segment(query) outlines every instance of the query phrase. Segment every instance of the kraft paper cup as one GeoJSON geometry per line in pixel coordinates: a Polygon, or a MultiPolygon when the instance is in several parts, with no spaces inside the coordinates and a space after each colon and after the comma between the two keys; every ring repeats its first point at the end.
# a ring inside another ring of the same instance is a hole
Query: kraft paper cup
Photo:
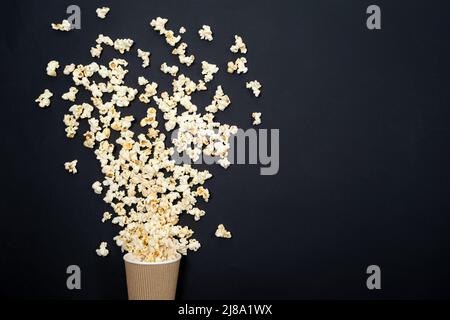
{"type": "Polygon", "coordinates": [[[161,262],[142,262],[135,258],[130,252],[124,255],[126,275],[128,295],[128,300],[174,300],[175,298],[177,283],[181,255],[178,255],[177,259],[161,262]]]}

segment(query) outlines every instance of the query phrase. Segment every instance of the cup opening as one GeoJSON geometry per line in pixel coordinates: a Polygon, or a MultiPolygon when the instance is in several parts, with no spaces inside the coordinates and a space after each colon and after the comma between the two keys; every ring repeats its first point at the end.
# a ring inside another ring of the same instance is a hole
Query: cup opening
{"type": "Polygon", "coordinates": [[[141,265],[161,265],[173,263],[179,261],[181,258],[181,254],[179,253],[177,253],[177,258],[171,260],[156,262],[148,262],[142,261],[131,253],[131,251],[123,256],[124,261],[128,262],[129,263],[141,265]]]}

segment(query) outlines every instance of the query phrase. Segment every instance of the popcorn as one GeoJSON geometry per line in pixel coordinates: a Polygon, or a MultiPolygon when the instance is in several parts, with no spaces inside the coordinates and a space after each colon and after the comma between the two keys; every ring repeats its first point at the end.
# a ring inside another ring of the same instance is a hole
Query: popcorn
{"type": "Polygon", "coordinates": [[[74,160],[70,162],[65,162],[64,166],[66,171],[67,170],[69,173],[76,174],[77,172],[77,168],[76,168],[78,161],[79,160],[74,160]]]}
{"type": "Polygon", "coordinates": [[[96,253],[98,256],[105,257],[109,254],[109,250],[107,248],[107,242],[101,242],[99,247],[100,248],[96,249],[96,253]]]}
{"type": "Polygon", "coordinates": [[[132,39],[116,39],[114,42],[114,49],[117,50],[122,54],[123,54],[126,52],[130,51],[131,47],[133,46],[134,42],[132,39]]]}
{"type": "Polygon", "coordinates": [[[257,125],[261,124],[261,113],[259,112],[253,112],[252,115],[253,120],[254,118],[253,122],[253,125],[257,125]]]}
{"type": "Polygon", "coordinates": [[[219,224],[216,231],[215,232],[215,236],[219,238],[230,238],[232,237],[231,232],[226,230],[223,224],[219,224]]]}
{"type": "Polygon", "coordinates": [[[96,11],[97,16],[101,19],[105,19],[106,17],[106,16],[110,10],[111,9],[107,7],[103,7],[101,8],[97,8],[96,11]]]}
{"type": "Polygon", "coordinates": [[[45,89],[43,93],[35,100],[39,105],[39,107],[44,108],[49,106],[51,102],[50,99],[53,95],[48,89],[45,89]]]}
{"type": "Polygon", "coordinates": [[[71,31],[72,27],[69,21],[64,19],[61,23],[51,23],[52,29],[60,31],[64,31],[66,32],[71,31]]]}
{"type": "Polygon", "coordinates": [[[92,188],[96,194],[101,194],[102,190],[103,190],[102,185],[99,181],[97,181],[92,184],[92,188]]]}
{"type": "MultiPolygon", "coordinates": [[[[183,213],[191,215],[196,222],[206,214],[198,205],[199,200],[209,202],[210,192],[203,184],[213,176],[208,170],[201,171],[187,164],[179,165],[172,158],[175,152],[184,152],[192,161],[197,161],[202,154],[213,157],[219,166],[227,169],[231,164],[229,160],[230,136],[237,133],[236,126],[221,123],[215,120],[215,114],[228,108],[231,103],[230,97],[224,93],[221,85],[217,86],[213,99],[203,112],[193,103],[192,93],[207,90],[207,85],[220,69],[214,64],[202,61],[202,79],[192,80],[179,72],[178,66],[161,65],[161,71],[172,75],[172,90],[159,92],[158,84],[140,76],[137,82],[144,89],[139,94],[139,100],[148,105],[153,98],[155,106],[149,105],[145,115],[136,119],[123,113],[121,108],[130,107],[138,94],[138,90],[125,84],[128,62],[123,59],[113,59],[104,65],[94,62],[85,65],[73,63],[65,66],[63,74],[71,76],[74,85],[63,95],[63,99],[74,102],[79,89],[84,88],[90,96],[86,102],[72,105],[63,119],[67,138],[75,138],[82,121],[88,122],[82,134],[83,145],[93,150],[96,158],[99,162],[103,178],[93,183],[92,188],[96,194],[102,195],[103,201],[111,206],[112,211],[103,213],[102,222],[110,221],[122,228],[113,239],[123,251],[130,252],[142,261],[153,262],[170,260],[181,254],[197,250],[202,246],[193,236],[195,232],[186,226],[180,226],[180,217],[183,213]],[[166,145],[166,135],[160,131],[157,116],[157,108],[162,112],[162,123],[167,131],[178,129],[176,134],[172,137],[170,145],[166,145]],[[144,131],[136,133],[132,130],[135,120],[144,131]]],[[[192,65],[196,57],[187,53],[188,45],[177,35],[166,27],[168,20],[158,17],[150,22],[151,27],[164,37],[181,64],[192,65]]],[[[91,51],[93,57],[100,57],[104,46],[112,46],[121,53],[130,51],[134,41],[130,39],[117,39],[113,41],[110,37],[99,34],[91,51]]],[[[232,63],[232,72],[243,73],[247,72],[243,56],[232,63]]],[[[137,52],[144,68],[150,64],[150,53],[138,48],[137,52]]],[[[204,25],[199,33],[201,38],[208,41],[213,40],[211,28],[204,25]]],[[[96,251],[98,255],[105,256],[109,253],[106,242],[102,242],[96,251]]],[[[236,51],[242,53],[247,50],[242,40],[235,37],[236,51]]],[[[231,233],[221,225],[216,232],[218,236],[231,237],[231,233]]],[[[51,93],[47,90],[50,95],[36,99],[38,103],[50,104],[51,93]]],[[[255,92],[256,88],[254,81],[247,85],[255,92]]],[[[66,164],[72,170],[76,170],[76,165],[66,164]]],[[[186,31],[183,26],[178,33],[183,35],[186,31]]]]}
{"type": "Polygon", "coordinates": [[[262,87],[259,81],[255,80],[254,81],[246,82],[246,88],[251,89],[252,89],[254,96],[257,97],[260,95],[260,88],[262,87]]]}
{"type": "Polygon", "coordinates": [[[166,41],[169,45],[173,47],[174,46],[181,40],[181,36],[175,36],[173,31],[171,30],[166,30],[164,34],[166,41]]]}
{"type": "Polygon", "coordinates": [[[51,60],[47,65],[46,71],[47,73],[47,75],[54,77],[57,75],[56,71],[59,67],[59,62],[55,60],[51,60]]]}
{"type": "Polygon", "coordinates": [[[148,84],[148,80],[145,77],[141,76],[139,77],[138,78],[138,83],[140,86],[144,86],[144,85],[148,84]]]}
{"type": "Polygon", "coordinates": [[[236,70],[237,74],[243,73],[247,73],[248,69],[245,64],[247,63],[247,61],[245,57],[239,57],[234,63],[231,61],[230,60],[227,64],[227,72],[230,73],[234,73],[236,70]]]}
{"type": "Polygon", "coordinates": [[[207,63],[209,62],[203,61],[202,62],[202,73],[204,76],[204,82],[210,82],[213,78],[213,74],[217,73],[219,70],[219,69],[216,65],[212,64],[207,63]]]}
{"type": "Polygon", "coordinates": [[[246,45],[243,41],[241,37],[237,35],[234,36],[235,40],[235,44],[230,47],[230,51],[234,53],[238,53],[239,52],[243,54],[247,53],[247,50],[246,45]]]}
{"type": "Polygon", "coordinates": [[[104,44],[110,46],[114,46],[114,42],[110,37],[106,36],[102,35],[104,34],[99,34],[96,40],[96,43],[100,45],[104,44]]]}
{"type": "Polygon", "coordinates": [[[140,49],[138,49],[138,57],[142,59],[143,60],[142,67],[145,68],[148,66],[149,66],[150,62],[149,55],[150,57],[150,52],[143,51],[140,49]]]}
{"type": "Polygon", "coordinates": [[[65,75],[68,75],[72,73],[75,69],[75,64],[71,63],[73,64],[67,65],[66,65],[63,71],[64,76],[65,75]]]}
{"type": "Polygon", "coordinates": [[[175,66],[169,66],[164,62],[161,66],[160,70],[164,73],[167,74],[169,74],[173,76],[177,76],[175,75],[177,74],[179,69],[178,67],[174,65],[175,66]]]}
{"type": "Polygon", "coordinates": [[[103,49],[101,45],[99,44],[98,43],[95,47],[91,47],[90,52],[92,57],[95,57],[100,58],[100,56],[102,52],[103,49]]]}
{"type": "Polygon", "coordinates": [[[158,17],[155,19],[151,20],[150,25],[151,26],[152,26],[155,31],[159,31],[161,35],[166,31],[165,29],[165,25],[168,21],[168,19],[160,18],[162,17],[158,17]]]}
{"type": "Polygon", "coordinates": [[[102,223],[103,223],[111,219],[112,217],[111,213],[107,212],[104,212],[103,214],[102,221],[101,219],[102,223]]]}
{"type": "Polygon", "coordinates": [[[203,28],[198,31],[199,35],[202,40],[212,41],[213,39],[212,32],[210,26],[206,25],[204,25],[201,27],[203,28]]]}
{"type": "Polygon", "coordinates": [[[78,93],[78,89],[75,87],[70,87],[69,91],[63,94],[62,97],[63,100],[67,100],[73,102],[74,102],[76,98],[76,94],[78,93]]]}

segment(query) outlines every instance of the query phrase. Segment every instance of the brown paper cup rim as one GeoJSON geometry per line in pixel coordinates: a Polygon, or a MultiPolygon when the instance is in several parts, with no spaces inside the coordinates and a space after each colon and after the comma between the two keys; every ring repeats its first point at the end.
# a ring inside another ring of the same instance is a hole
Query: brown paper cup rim
{"type": "Polygon", "coordinates": [[[177,258],[170,260],[163,261],[157,262],[150,262],[140,261],[138,257],[137,259],[133,254],[129,252],[123,256],[124,261],[132,264],[143,265],[160,265],[169,264],[177,262],[182,258],[181,254],[177,253],[177,258]]]}

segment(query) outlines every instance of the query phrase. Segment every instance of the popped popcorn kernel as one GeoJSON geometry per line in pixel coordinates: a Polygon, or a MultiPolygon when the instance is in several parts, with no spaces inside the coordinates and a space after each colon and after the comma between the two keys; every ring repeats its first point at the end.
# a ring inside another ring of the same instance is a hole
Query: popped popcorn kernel
{"type": "Polygon", "coordinates": [[[72,27],[69,21],[65,19],[60,23],[51,23],[52,30],[53,29],[55,30],[67,32],[72,30],[72,27]]]}
{"type": "Polygon", "coordinates": [[[209,25],[203,25],[201,29],[198,32],[199,35],[202,40],[212,41],[213,40],[212,31],[209,25]]]}
{"type": "Polygon", "coordinates": [[[56,71],[59,67],[60,66],[58,61],[54,60],[52,60],[47,64],[46,71],[47,75],[54,77],[58,76],[57,75],[56,71]]]}
{"type": "Polygon", "coordinates": [[[234,53],[238,53],[239,52],[243,54],[247,53],[247,49],[246,45],[243,41],[241,37],[237,35],[234,36],[235,40],[235,44],[230,47],[230,51],[234,53]]]}
{"type": "Polygon", "coordinates": [[[246,73],[247,73],[248,69],[246,66],[247,60],[245,57],[241,57],[235,60],[235,62],[229,61],[227,64],[227,71],[228,73],[232,73],[236,72],[237,74],[246,73]]]}
{"type": "Polygon", "coordinates": [[[232,237],[231,232],[226,230],[223,224],[219,224],[216,231],[215,232],[215,236],[219,238],[230,238],[232,237]]]}
{"type": "Polygon", "coordinates": [[[96,11],[97,16],[101,19],[105,19],[107,14],[109,13],[110,9],[111,8],[105,7],[100,7],[102,8],[97,8],[96,11]]]}
{"type": "Polygon", "coordinates": [[[253,120],[254,118],[253,122],[253,125],[257,125],[261,124],[261,113],[259,112],[253,112],[252,115],[253,120]]]}
{"type": "Polygon", "coordinates": [[[259,81],[255,80],[248,82],[246,82],[246,88],[250,89],[252,90],[255,97],[257,97],[259,96],[261,91],[260,90],[262,86],[261,85],[259,81]]]}
{"type": "Polygon", "coordinates": [[[178,72],[179,68],[178,67],[174,65],[175,66],[169,66],[164,62],[161,66],[160,70],[164,73],[166,74],[170,74],[172,76],[176,76],[178,72]]]}
{"type": "Polygon", "coordinates": [[[182,26],[181,28],[180,26],[179,33],[182,34],[186,33],[186,28],[182,26]]]}
{"type": "Polygon", "coordinates": [[[62,95],[62,99],[64,100],[68,100],[69,101],[74,102],[76,98],[76,94],[78,93],[78,89],[75,87],[70,87],[68,92],[67,92],[62,95]]]}
{"type": "Polygon", "coordinates": [[[78,162],[78,160],[72,160],[74,161],[66,162],[65,162],[64,166],[66,171],[70,172],[68,173],[76,174],[78,172],[76,167],[78,162]]]}
{"type": "Polygon", "coordinates": [[[138,57],[142,59],[143,63],[142,62],[142,67],[145,68],[149,66],[150,62],[150,52],[147,52],[140,49],[138,49],[138,57]]]}
{"type": "Polygon", "coordinates": [[[92,188],[96,194],[101,194],[102,190],[103,190],[102,185],[99,181],[97,181],[92,184],[92,188]]]}
{"type": "Polygon", "coordinates": [[[103,214],[102,221],[101,219],[102,223],[103,223],[111,219],[112,218],[112,214],[108,212],[104,212],[103,214]]]}
{"type": "Polygon", "coordinates": [[[50,98],[54,95],[47,89],[43,90],[45,91],[34,101],[38,103],[39,107],[44,108],[49,107],[51,102],[50,98]]]}
{"type": "Polygon", "coordinates": [[[101,242],[99,247],[100,248],[96,249],[96,253],[98,256],[105,257],[109,254],[109,250],[107,248],[107,242],[101,242]]]}

